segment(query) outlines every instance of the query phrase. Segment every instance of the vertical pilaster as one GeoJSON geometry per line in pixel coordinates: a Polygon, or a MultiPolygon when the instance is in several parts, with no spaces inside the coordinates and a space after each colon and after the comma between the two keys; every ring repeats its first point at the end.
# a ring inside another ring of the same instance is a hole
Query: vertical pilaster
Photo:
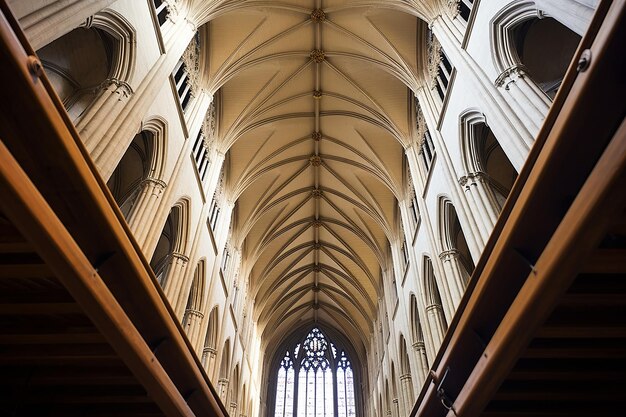
{"type": "Polygon", "coordinates": [[[142,182],[140,193],[133,207],[128,219],[129,226],[136,240],[143,251],[147,249],[145,246],[147,235],[157,210],[163,192],[166,187],[166,183],[160,180],[152,178],[147,178],[142,182]]]}
{"type": "Polygon", "coordinates": [[[92,0],[88,1],[78,0],[50,1],[44,2],[40,1],[8,0],[10,5],[34,50],[37,50],[77,28],[91,16],[111,5],[118,0],[92,0]]]}
{"type": "Polygon", "coordinates": [[[447,281],[452,296],[452,300],[456,310],[462,297],[467,282],[469,278],[469,276],[467,272],[460,262],[459,252],[456,250],[447,250],[438,255],[443,264],[445,281],[447,281]]]}
{"type": "Polygon", "coordinates": [[[174,251],[171,255],[171,263],[164,290],[166,296],[175,312],[177,317],[181,317],[186,304],[178,302],[180,293],[182,289],[189,259],[186,255],[174,251]]]}

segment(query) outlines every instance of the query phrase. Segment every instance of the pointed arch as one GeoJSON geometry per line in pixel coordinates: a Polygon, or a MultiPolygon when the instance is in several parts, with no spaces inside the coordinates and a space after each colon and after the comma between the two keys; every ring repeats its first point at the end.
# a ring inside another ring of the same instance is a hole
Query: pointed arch
{"type": "Polygon", "coordinates": [[[411,374],[411,370],[406,341],[404,335],[401,333],[399,337],[399,346],[400,350],[399,354],[400,362],[400,371],[401,375],[411,374]]]}
{"type": "Polygon", "coordinates": [[[110,77],[122,83],[129,83],[134,72],[136,57],[136,48],[137,40],[136,31],[132,25],[126,18],[116,11],[111,9],[106,9],[95,14],[91,20],[88,20],[87,24],[106,32],[116,40],[115,46],[111,52],[112,65],[110,77]]]}
{"type": "Polygon", "coordinates": [[[231,353],[230,344],[230,337],[224,342],[224,347],[222,351],[220,366],[219,373],[219,378],[228,380],[230,367],[230,357],[231,353]]]}
{"type": "Polygon", "coordinates": [[[186,253],[189,230],[189,213],[190,199],[185,197],[180,199],[171,209],[164,225],[156,247],[153,253],[150,264],[159,282],[163,288],[167,284],[169,268],[174,257],[187,257],[183,254],[186,253]]]}
{"type": "Polygon", "coordinates": [[[580,35],[558,21],[539,12],[534,1],[524,0],[518,0],[509,4],[493,17],[491,24],[491,43],[494,62],[500,74],[507,75],[512,72],[522,72],[527,74],[548,97],[554,98],[566,71],[580,41],[580,35]]]}
{"type": "Polygon", "coordinates": [[[440,345],[448,328],[448,322],[443,312],[443,306],[441,300],[441,295],[433,267],[433,263],[429,257],[425,256],[423,262],[424,286],[424,290],[426,309],[426,314],[428,317],[428,326],[430,330],[430,336],[435,349],[440,345]]]}
{"type": "Polygon", "coordinates": [[[168,127],[167,120],[161,116],[152,116],[142,123],[142,130],[151,133],[153,136],[153,148],[152,157],[150,160],[150,164],[149,177],[159,180],[164,180],[164,175],[165,163],[167,159],[168,127]]]}
{"type": "Polygon", "coordinates": [[[362,380],[358,356],[348,340],[336,330],[320,323],[308,323],[298,328],[280,342],[265,367],[268,377],[266,393],[267,398],[266,402],[269,417],[282,417],[290,415],[304,415],[307,411],[308,399],[314,398],[313,403],[319,402],[331,410],[338,408],[343,411],[339,415],[362,415],[362,402],[359,387],[362,380]]]}
{"type": "Polygon", "coordinates": [[[415,400],[415,396],[412,382],[413,374],[411,368],[408,350],[406,341],[403,335],[400,333],[399,342],[400,377],[402,396],[405,409],[405,413],[409,413],[415,400]]]}
{"type": "Polygon", "coordinates": [[[207,331],[205,336],[204,347],[205,349],[209,348],[216,349],[219,338],[218,339],[219,310],[218,306],[214,306],[209,315],[207,326],[207,331]]]}
{"type": "Polygon", "coordinates": [[[184,254],[187,253],[187,249],[189,237],[190,221],[190,211],[191,201],[189,197],[181,197],[173,207],[171,212],[176,218],[176,238],[174,242],[174,251],[180,254],[184,254]]]}
{"type": "Polygon", "coordinates": [[[155,151],[154,135],[147,131],[140,131],[133,139],[108,181],[107,185],[124,216],[129,221],[145,180],[150,177],[150,167],[155,151]]]}
{"type": "MultiPolygon", "coordinates": [[[[229,395],[230,407],[232,411],[235,411],[238,405],[239,399],[240,377],[240,365],[237,363],[233,369],[232,375],[230,381],[230,391],[229,395]]],[[[232,414],[236,416],[236,412],[232,414]]]]}
{"type": "Polygon", "coordinates": [[[530,0],[517,0],[509,4],[493,17],[491,24],[491,43],[492,55],[496,69],[501,73],[518,65],[521,63],[517,50],[515,35],[515,28],[524,22],[533,19],[537,17],[537,9],[534,1],[530,0]]]}
{"type": "Polygon", "coordinates": [[[424,344],[424,337],[422,328],[422,324],[418,308],[417,298],[415,294],[411,294],[410,299],[410,319],[411,329],[412,343],[415,344],[420,343],[424,344]]]}
{"type": "Polygon", "coordinates": [[[462,154],[462,160],[463,168],[466,174],[481,172],[485,172],[484,155],[485,157],[485,142],[486,136],[485,132],[488,128],[486,118],[484,114],[476,109],[467,109],[459,115],[460,123],[460,146],[462,154]]]}
{"type": "Polygon", "coordinates": [[[186,306],[182,322],[183,328],[187,331],[193,315],[200,315],[202,307],[204,295],[206,271],[206,260],[202,259],[198,263],[194,272],[192,283],[190,288],[186,306]]]}
{"type": "Polygon", "coordinates": [[[455,208],[451,200],[444,196],[439,197],[439,234],[441,243],[444,253],[447,253],[458,259],[462,269],[462,284],[466,285],[469,278],[475,267],[471,255],[467,241],[458,216],[455,208]]]}
{"type": "Polygon", "coordinates": [[[427,304],[427,308],[431,306],[441,306],[442,302],[438,284],[437,284],[435,275],[434,270],[431,259],[428,257],[424,257],[423,263],[424,283],[424,291],[426,299],[427,304]]]}

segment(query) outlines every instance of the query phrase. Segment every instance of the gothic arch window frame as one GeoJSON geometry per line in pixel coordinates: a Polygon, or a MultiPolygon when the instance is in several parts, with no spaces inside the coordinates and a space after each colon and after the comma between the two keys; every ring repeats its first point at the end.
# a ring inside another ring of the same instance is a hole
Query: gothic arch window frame
{"type": "Polygon", "coordinates": [[[202,258],[197,262],[189,290],[188,295],[187,302],[182,322],[182,326],[186,332],[188,331],[187,327],[189,326],[192,313],[202,317],[202,313],[205,299],[206,279],[206,259],[202,258]]]}
{"type": "MultiPolygon", "coordinates": [[[[459,117],[460,133],[460,146],[462,157],[462,164],[465,176],[477,175],[483,175],[494,192],[499,194],[504,200],[508,197],[509,189],[493,178],[488,166],[491,154],[495,148],[494,146],[488,147],[489,132],[508,161],[515,170],[508,155],[505,151],[500,142],[491,129],[484,114],[475,108],[470,108],[462,112],[459,117]]],[[[498,209],[501,209],[501,202],[498,209]]],[[[464,179],[463,176],[460,181],[464,179]]]]}
{"type": "Polygon", "coordinates": [[[234,367],[230,378],[229,387],[228,399],[230,410],[235,411],[234,415],[238,415],[236,411],[238,407],[240,399],[239,397],[240,395],[241,371],[241,367],[238,362],[234,367]]]}
{"type": "MultiPolygon", "coordinates": [[[[322,333],[330,345],[332,343],[337,352],[344,352],[350,364],[353,376],[355,411],[355,416],[360,417],[364,415],[364,406],[361,388],[363,381],[364,363],[358,355],[348,338],[333,328],[322,323],[307,323],[301,326],[277,343],[278,348],[270,355],[268,355],[269,359],[264,366],[265,379],[267,382],[263,391],[266,399],[265,403],[267,407],[266,414],[269,417],[275,417],[277,381],[278,379],[278,371],[285,356],[285,352],[289,350],[293,351],[296,345],[301,344],[307,337],[312,330],[316,328],[322,333]]],[[[294,378],[297,378],[297,370],[294,369],[294,378]]],[[[337,366],[333,368],[336,373],[337,366]]],[[[294,398],[294,403],[298,399],[294,398]]],[[[336,390],[337,386],[332,388],[336,390]]]]}
{"type": "Polygon", "coordinates": [[[422,280],[424,299],[426,303],[426,310],[432,306],[437,306],[440,311],[440,316],[443,320],[442,324],[443,328],[443,332],[447,331],[449,324],[444,312],[443,300],[441,290],[441,284],[438,280],[437,274],[435,273],[432,258],[424,254],[422,262],[422,274],[423,278],[422,280]]]}
{"type": "Polygon", "coordinates": [[[174,244],[174,252],[182,254],[186,254],[189,237],[190,221],[191,199],[185,196],[178,199],[177,203],[172,207],[179,209],[179,220],[177,224],[177,230],[176,237],[174,244]]]}
{"type": "Polygon", "coordinates": [[[107,184],[125,218],[130,219],[132,215],[133,208],[140,193],[145,180],[150,177],[150,170],[155,151],[154,136],[152,132],[145,130],[141,130],[133,138],[109,179],[108,178],[107,184]],[[133,167],[139,164],[134,164],[126,159],[126,158],[135,156],[141,163],[140,176],[132,175],[128,170],[133,171],[133,167]]]}
{"type": "Polygon", "coordinates": [[[219,343],[219,318],[220,314],[219,307],[216,303],[211,309],[209,313],[204,336],[202,356],[201,357],[201,362],[208,374],[213,371],[207,367],[209,366],[208,359],[210,354],[217,354],[217,347],[219,343]]]}
{"type": "Polygon", "coordinates": [[[514,37],[515,28],[527,21],[538,17],[537,8],[535,2],[531,0],[518,0],[511,3],[497,13],[492,19],[490,23],[490,27],[491,51],[494,64],[498,72],[498,78],[503,74],[521,67],[522,63],[517,51],[516,43],[514,37]]]}
{"type": "Polygon", "coordinates": [[[119,13],[111,9],[104,9],[96,14],[91,18],[87,20],[86,27],[93,27],[101,30],[107,33],[116,40],[116,44],[117,48],[112,57],[110,77],[118,82],[128,84],[133,76],[135,68],[137,47],[137,38],[136,31],[130,22],[123,16],[119,13]]]}
{"type": "MultiPolygon", "coordinates": [[[[439,198],[439,211],[438,215],[440,243],[444,253],[448,251],[455,251],[459,254],[461,263],[469,277],[473,272],[475,266],[469,250],[469,246],[465,232],[456,208],[449,196],[441,195],[439,198]],[[461,249],[458,244],[459,234],[463,239],[467,247],[467,254],[463,254],[461,249]]],[[[465,281],[464,285],[468,284],[465,281]]]]}
{"type": "Polygon", "coordinates": [[[99,37],[108,39],[102,39],[104,49],[107,56],[108,65],[106,75],[97,85],[82,85],[76,80],[71,72],[52,61],[42,58],[42,62],[45,69],[58,75],[73,87],[72,93],[63,99],[63,103],[68,111],[84,98],[88,96],[87,105],[81,106],[80,111],[75,117],[77,122],[89,111],[96,101],[100,91],[105,87],[114,84],[119,88],[118,93],[129,97],[133,92],[130,82],[135,70],[137,37],[135,29],[130,22],[119,13],[111,9],[105,9],[88,18],[85,22],[73,31],[54,39],[39,48],[38,52],[63,38],[65,36],[81,28],[87,30],[94,29],[99,37]]]}
{"type": "Polygon", "coordinates": [[[486,116],[478,110],[472,108],[464,111],[459,115],[460,135],[460,147],[462,154],[462,164],[465,175],[481,172],[485,173],[486,171],[483,149],[480,148],[479,138],[477,136],[476,127],[482,123],[488,128],[486,116]]]}
{"type": "Polygon", "coordinates": [[[165,166],[167,159],[168,129],[168,123],[166,119],[161,116],[156,115],[148,118],[142,123],[141,130],[152,133],[153,137],[153,156],[150,162],[150,167],[148,177],[158,180],[163,180],[164,176],[165,166]]]}
{"type": "Polygon", "coordinates": [[[414,292],[411,292],[409,296],[409,306],[410,310],[409,314],[410,320],[411,339],[412,345],[418,343],[424,343],[423,325],[419,311],[419,306],[417,296],[414,292]]]}
{"type": "MultiPolygon", "coordinates": [[[[154,273],[162,287],[165,288],[169,280],[169,269],[173,256],[177,255],[182,256],[187,252],[188,241],[190,225],[190,207],[191,201],[189,197],[181,197],[172,207],[161,229],[161,233],[157,242],[157,246],[171,215],[172,217],[172,236],[169,237],[170,244],[167,255],[158,260],[153,265],[152,258],[150,262],[154,273]]],[[[154,252],[151,257],[154,258],[155,254],[154,252]]]]}

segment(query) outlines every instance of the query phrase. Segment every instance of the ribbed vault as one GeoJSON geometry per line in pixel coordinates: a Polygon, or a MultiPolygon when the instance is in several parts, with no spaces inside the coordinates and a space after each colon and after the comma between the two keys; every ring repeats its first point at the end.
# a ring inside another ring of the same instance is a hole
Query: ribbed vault
{"type": "Polygon", "coordinates": [[[372,2],[353,2],[334,0],[296,0],[277,2],[241,2],[218,15],[205,26],[210,44],[208,78],[211,92],[218,92],[219,142],[222,151],[229,153],[225,192],[236,205],[232,243],[243,250],[242,274],[247,277],[255,306],[254,315],[265,346],[306,321],[321,321],[343,332],[359,350],[367,347],[376,317],[383,277],[392,265],[387,246],[399,237],[397,201],[403,197],[403,147],[410,143],[414,134],[413,90],[418,89],[417,42],[425,29],[423,22],[394,2],[394,7],[370,8],[372,2]]]}

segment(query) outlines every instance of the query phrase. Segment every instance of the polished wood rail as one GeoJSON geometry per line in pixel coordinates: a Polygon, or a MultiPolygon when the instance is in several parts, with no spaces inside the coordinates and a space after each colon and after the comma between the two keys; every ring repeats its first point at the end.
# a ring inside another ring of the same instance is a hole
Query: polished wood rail
{"type": "Polygon", "coordinates": [[[63,107],[5,2],[0,1],[0,156],[0,415],[15,416],[227,416],[226,412],[160,289],[146,259],[142,255],[105,184],[96,171],[63,107]]]}
{"type": "Polygon", "coordinates": [[[626,214],[626,81],[626,1],[602,1],[591,25],[583,39],[541,131],[473,275],[464,298],[435,361],[428,381],[421,393],[411,415],[425,417],[448,416],[548,417],[559,416],[622,415],[626,407],[626,214]]]}

